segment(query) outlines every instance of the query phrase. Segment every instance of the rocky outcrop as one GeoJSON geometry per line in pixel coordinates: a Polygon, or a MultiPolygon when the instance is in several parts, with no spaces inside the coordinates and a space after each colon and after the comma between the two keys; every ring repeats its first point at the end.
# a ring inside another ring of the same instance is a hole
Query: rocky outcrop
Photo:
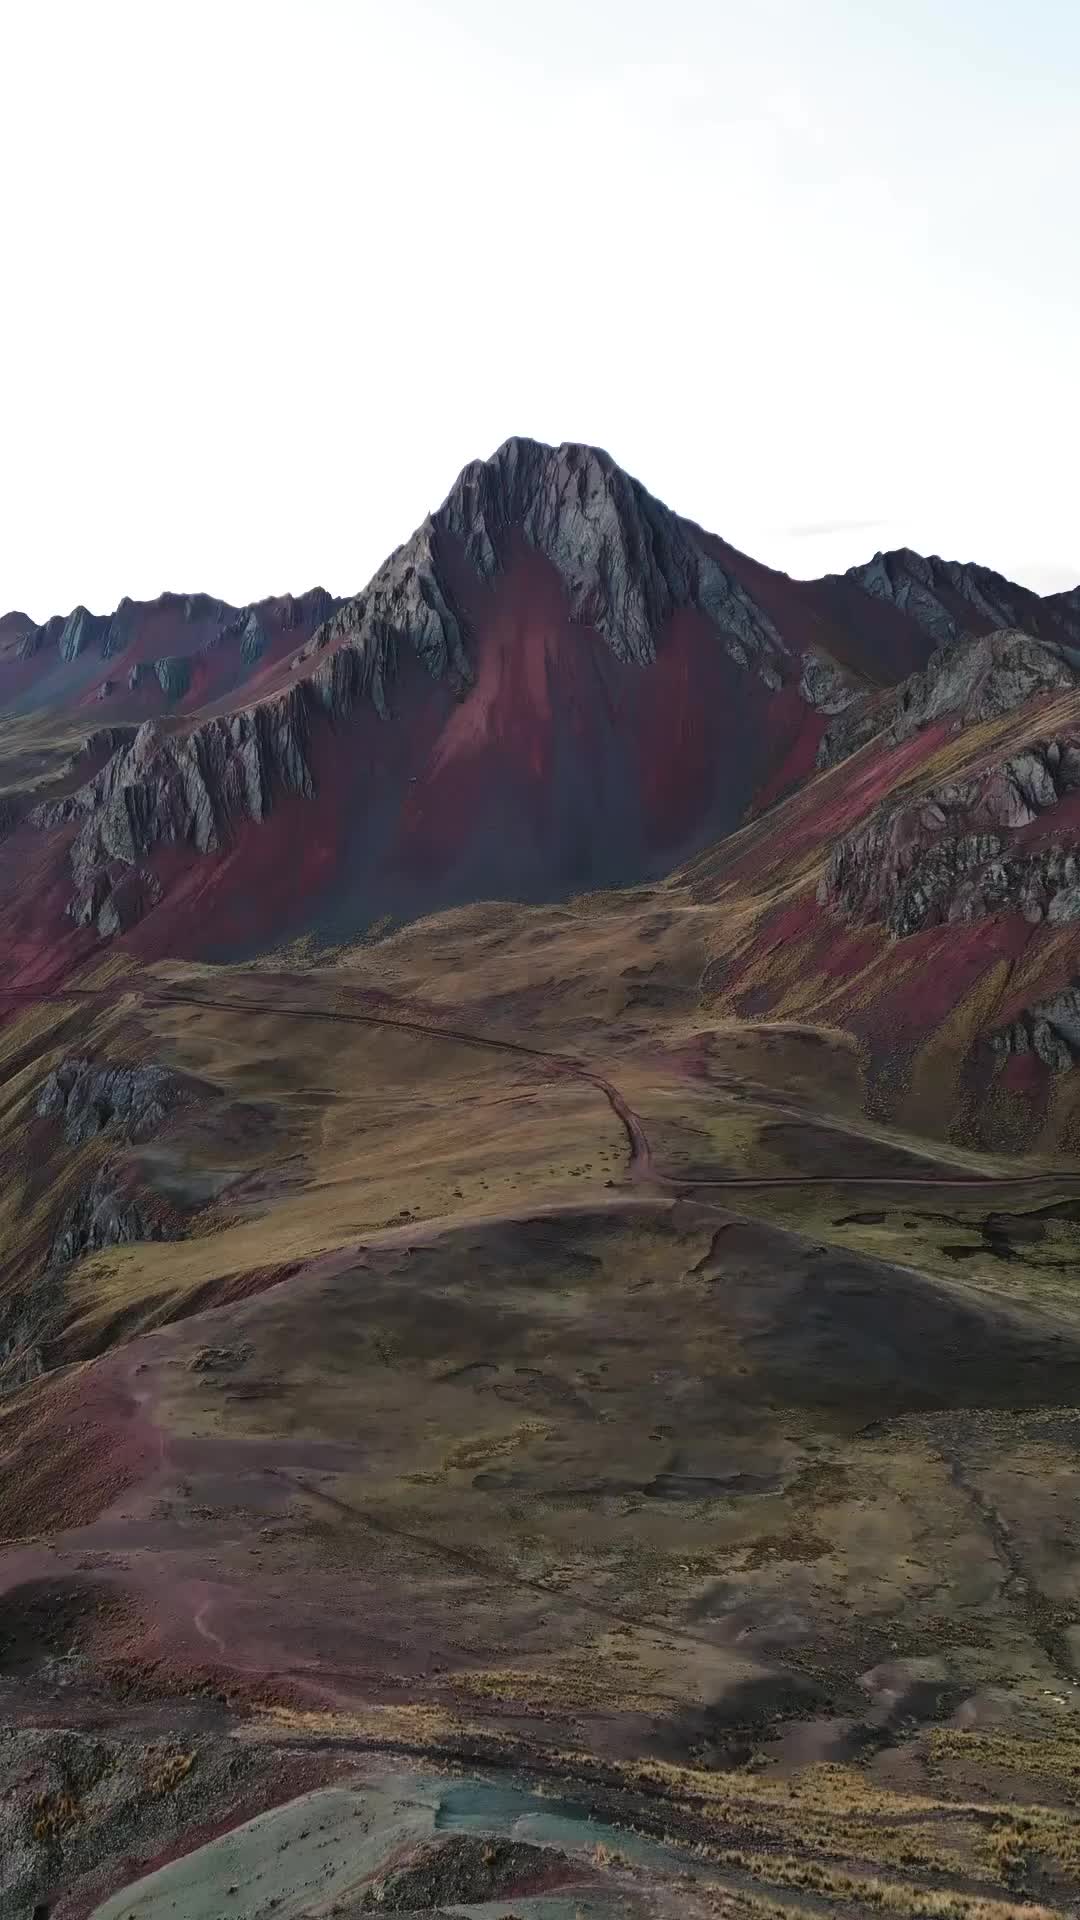
{"type": "Polygon", "coordinates": [[[262,655],[266,648],[267,638],[257,612],[251,608],[245,617],[239,629],[241,657],[245,665],[254,664],[262,655]]]}
{"type": "Polygon", "coordinates": [[[106,1159],[65,1206],[54,1229],[43,1268],[13,1296],[0,1303],[0,1394],[10,1392],[41,1374],[49,1364],[50,1349],[63,1322],[65,1309],[65,1269],[85,1254],[138,1241],[180,1238],[186,1224],[171,1208],[137,1196],[129,1169],[106,1159]]]}
{"type": "MultiPolygon", "coordinates": [[[[693,608],[717,626],[719,643],[739,665],[774,688],[801,670],[807,699],[833,712],[854,691],[841,670],[823,656],[792,657],[768,616],[717,558],[706,536],[661,505],[602,453],[583,447],[552,448],[513,439],[490,460],[466,468],[443,506],[384,564],[363,594],[337,608],[325,597],[329,615],[296,658],[302,674],[287,693],[180,734],[149,724],[76,794],[34,810],[34,825],[81,822],[70,855],[75,884],[68,913],[103,936],[125,930],[156,902],[159,886],[146,859],[158,845],[184,842],[205,853],[223,846],[240,819],[262,820],[277,792],[312,794],[315,781],[307,750],[312,711],[342,719],[362,700],[386,717],[400,651],[409,647],[430,674],[464,694],[474,679],[464,629],[448,579],[449,554],[462,554],[483,579],[499,571],[512,532],[546,555],[564,582],[572,616],[597,628],[620,659],[644,667],[652,661],[664,622],[679,608],[693,608]]],[[[186,686],[184,660],[144,664],[131,670],[133,686],[154,673],[173,698],[186,686]]],[[[242,648],[254,659],[266,643],[258,609],[248,609],[240,631],[242,648]]],[[[304,628],[316,605],[312,596],[286,606],[284,616],[304,628]]]]}
{"type": "MultiPolygon", "coordinates": [[[[1019,618],[1043,603],[987,573],[913,555],[880,555],[845,584],[844,606],[858,598],[851,580],[869,597],[887,601],[946,643],[946,651],[894,697],[862,693],[866,681],[836,662],[859,654],[882,621],[861,601],[848,648],[825,583],[793,583],[747,561],[663,505],[598,449],[512,438],[492,458],[466,467],[445,501],[381,567],[364,592],[341,604],[322,592],[235,610],[204,596],[164,596],[154,610],[155,634],[168,633],[161,614],[196,629],[161,658],[140,658],[149,646],[134,647],[126,685],[176,703],[192,690],[192,659],[233,648],[218,686],[230,688],[288,633],[298,636],[289,691],[181,732],[149,724],[74,794],[37,806],[28,818],[41,828],[73,824],[71,918],[105,936],[124,931],[153,906],[161,893],[152,856],[159,846],[184,843],[203,853],[225,847],[239,822],[264,819],[277,794],[314,792],[310,736],[313,718],[343,720],[361,702],[388,717],[396,675],[407,654],[460,697],[474,684],[474,663],[457,586],[463,565],[485,582],[495,579],[521,543],[544,557],[562,582],[571,619],[595,629],[620,662],[646,669],[653,661],[670,617],[689,610],[709,623],[718,649],[769,690],[796,689],[806,704],[834,718],[821,751],[823,766],[887,725],[898,737],[940,711],[988,709],[1073,671],[1064,653],[1019,635],[983,646],[979,656],[956,647],[960,606],[984,622],[1019,618]]],[[[83,610],[36,632],[77,649],[99,643],[104,657],[127,650],[149,610],[125,600],[103,626],[83,610]]],[[[1055,632],[1072,632],[1073,613],[1063,603],[1037,616],[1055,632]]]]}
{"type": "Polygon", "coordinates": [[[1058,595],[1045,600],[986,568],[902,550],[876,553],[871,561],[852,568],[844,576],[874,598],[890,603],[917,623],[940,647],[952,645],[966,634],[1008,628],[1024,630],[1080,648],[1080,607],[1073,603],[1076,596],[1058,595]]]}
{"type": "Polygon", "coordinates": [[[49,1316],[44,1287],[40,1286],[30,1294],[18,1295],[0,1309],[0,1395],[16,1391],[41,1375],[45,1371],[44,1342],[49,1316]]]}
{"type": "Polygon", "coordinates": [[[21,648],[30,634],[36,631],[36,625],[23,610],[12,610],[0,616],[0,648],[9,649],[14,657],[19,657],[21,648]]]}
{"type": "Polygon", "coordinates": [[[175,702],[184,696],[190,689],[192,678],[190,659],[185,656],[163,658],[152,662],[139,662],[132,667],[128,676],[128,690],[135,692],[156,682],[169,700],[175,702]]]}
{"type": "MultiPolygon", "coordinates": [[[[16,637],[16,655],[28,659],[54,646],[63,661],[70,662],[89,650],[97,650],[105,661],[123,653],[137,640],[144,622],[170,616],[178,628],[206,629],[203,637],[195,636],[195,651],[203,651],[233,637],[239,639],[241,658],[249,665],[261,653],[271,618],[284,630],[310,633],[329,617],[337,603],[323,588],[315,588],[304,594],[263,601],[239,608],[205,594],[164,593],[154,602],[137,602],[125,596],[111,614],[94,615],[81,605],[65,616],[54,616],[38,626],[23,615],[4,616],[16,637]],[[253,653],[255,632],[262,634],[262,645],[253,653]]],[[[165,662],[150,663],[155,673],[165,662]]]]}
{"type": "Polygon", "coordinates": [[[203,853],[221,848],[238,820],[264,818],[275,789],[311,795],[314,783],[307,757],[307,704],[302,687],[227,718],[209,720],[188,734],[166,733],[152,721],[139,728],[129,746],[114,755],[100,772],[73,795],[34,810],[31,822],[45,828],[76,820],[82,822],[69,854],[76,887],[68,911],[78,925],[93,925],[102,936],[125,930],[159,897],[158,883],[143,861],[160,844],[189,843],[203,853]]]}
{"type": "Polygon", "coordinates": [[[1075,984],[1057,995],[1024,1011],[1013,1021],[992,1036],[991,1045],[1001,1054],[1034,1054],[1046,1065],[1056,1072],[1069,1071],[1080,1062],[1080,984],[1075,984]]]}
{"type": "Polygon", "coordinates": [[[94,646],[103,651],[110,624],[110,615],[92,615],[84,606],[79,606],[66,616],[54,616],[39,626],[32,626],[22,634],[18,649],[20,657],[29,658],[50,645],[55,645],[62,661],[69,663],[94,646]]]}
{"type": "Polygon", "coordinates": [[[35,1272],[0,1301],[0,1393],[10,1392],[40,1374],[50,1362],[48,1357],[65,1318],[65,1269],[86,1254],[139,1241],[177,1239],[188,1229],[191,1200],[148,1185],[138,1156],[126,1156],[122,1149],[151,1141],[180,1113],[221,1099],[219,1088],[156,1062],[129,1064],[95,1063],[79,1056],[64,1060],[44,1081],[34,1108],[38,1118],[60,1126],[64,1147],[77,1151],[92,1143],[82,1169],[64,1153],[56,1164],[67,1196],[54,1221],[45,1259],[35,1272]],[[101,1142],[107,1143],[105,1159],[101,1157],[101,1142]]]}
{"type": "Polygon", "coordinates": [[[58,649],[62,660],[69,662],[94,645],[101,646],[108,631],[109,621],[107,616],[94,616],[84,607],[80,606],[71,613],[63,624],[58,640],[58,649]]]}
{"type": "Polygon", "coordinates": [[[999,718],[1043,693],[1080,686],[1080,655],[1009,628],[934,655],[923,674],[914,676],[897,688],[891,734],[899,742],[943,715],[953,716],[965,725],[999,718]]]}
{"type": "Polygon", "coordinates": [[[133,1065],[98,1065],[83,1058],[72,1057],[50,1073],[41,1090],[35,1109],[38,1117],[62,1118],[65,1143],[74,1147],[103,1134],[130,1144],[146,1141],[158,1132],[169,1116],[179,1109],[218,1096],[216,1087],[156,1063],[133,1065]]]}
{"type": "Polygon", "coordinates": [[[1065,924],[1080,919],[1080,857],[1067,847],[1028,848],[1015,842],[1015,833],[1052,809],[1064,795],[1080,789],[1080,742],[1056,739],[1034,745],[967,782],[948,785],[885,810],[834,847],[819,889],[819,902],[858,922],[881,924],[900,938],[942,922],[966,922],[1004,911],[1020,912],[1031,923],[1065,924]]]}
{"type": "Polygon", "coordinates": [[[72,1057],[50,1073],[41,1088],[35,1108],[37,1118],[60,1123],[64,1147],[77,1150],[92,1142],[107,1141],[111,1150],[103,1161],[93,1147],[74,1190],[65,1169],[72,1164],[64,1154],[66,1200],[53,1224],[44,1263],[0,1299],[0,1394],[15,1390],[44,1371],[65,1316],[65,1269],[88,1252],[139,1241],[172,1239],[182,1236],[188,1221],[173,1200],[144,1186],[136,1160],[126,1161],[121,1149],[153,1139],[177,1112],[221,1097],[214,1086],[156,1063],[113,1065],[72,1057]]]}
{"type": "Polygon", "coordinates": [[[152,1213],[131,1194],[124,1174],[107,1161],[79,1196],[65,1211],[51,1245],[48,1264],[51,1268],[62,1267],[93,1251],[138,1241],[161,1240],[180,1237],[180,1229],[158,1213],[152,1213]]]}
{"type": "Polygon", "coordinates": [[[0,840],[29,818],[38,823],[42,817],[42,810],[49,805],[47,797],[50,792],[67,789],[75,781],[85,781],[89,770],[131,743],[137,730],[133,727],[98,728],[85,737],[80,748],[59,765],[51,777],[42,780],[36,787],[24,790],[14,789],[0,796],[0,840]]]}
{"type": "Polygon", "coordinates": [[[878,734],[889,744],[897,744],[936,720],[947,717],[962,725],[998,718],[1041,694],[1080,686],[1080,654],[1011,628],[938,649],[922,672],[916,673],[885,695],[860,696],[828,728],[818,749],[818,767],[833,766],[878,734]]]}
{"type": "Polygon", "coordinates": [[[467,687],[473,675],[447,575],[448,551],[456,547],[484,580],[494,577],[503,563],[508,535],[514,530],[550,561],[564,583],[572,619],[597,629],[621,660],[644,666],[653,661],[663,623],[678,609],[693,608],[713,621],[730,656],[777,687],[789,652],[770,618],[718,559],[705,535],[667,509],[600,450],[571,444],[554,449],[528,439],[510,439],[489,461],[476,461],[464,470],[445,502],[386,563],[361,595],[347,601],[315,635],[301,658],[329,651],[332,657],[314,672],[314,685],[329,706],[367,692],[382,713],[399,646],[410,645],[430,673],[467,687]],[[356,664],[335,663],[340,648],[356,655],[356,664]]]}
{"type": "Polygon", "coordinates": [[[97,728],[85,737],[79,750],[70,757],[63,770],[65,777],[76,774],[86,760],[114,754],[129,747],[134,741],[138,729],[133,725],[97,728]]]}
{"type": "Polygon", "coordinates": [[[567,1855],[557,1849],[494,1835],[477,1836],[462,1833],[441,1835],[396,1863],[368,1888],[354,1910],[357,1915],[372,1913],[397,1913],[417,1916],[441,1914],[444,1901],[457,1907],[503,1900],[510,1894],[526,1897],[537,1887],[546,1891],[574,1878],[574,1869],[567,1855]]]}
{"type": "Polygon", "coordinates": [[[864,693],[857,696],[827,727],[818,745],[816,760],[817,769],[824,770],[840,763],[873,739],[887,733],[891,712],[891,694],[864,693]]]}
{"type": "Polygon", "coordinates": [[[802,668],[799,681],[799,692],[808,705],[826,714],[838,715],[863,698],[859,682],[828,656],[809,651],[802,657],[802,668]]]}

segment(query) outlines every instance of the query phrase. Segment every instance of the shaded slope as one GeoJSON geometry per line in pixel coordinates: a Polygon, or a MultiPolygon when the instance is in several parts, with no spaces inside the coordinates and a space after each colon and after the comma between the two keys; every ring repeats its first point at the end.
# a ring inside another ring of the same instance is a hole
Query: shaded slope
{"type": "Polygon", "coordinates": [[[6,615],[0,625],[0,705],[6,714],[28,714],[48,708],[102,710],[112,724],[172,711],[192,712],[213,698],[257,691],[276,662],[307,639],[337,604],[322,588],[298,596],[284,595],[239,608],[205,594],[164,593],[151,603],[124,599],[111,614],[96,615],[81,607],[37,625],[21,614],[6,615]]]}
{"type": "MultiPolygon", "coordinates": [[[[45,907],[11,921],[12,946],[31,951],[57,939],[56,895],[70,921],[102,938],[137,931],[143,952],[246,956],[299,932],[341,939],[378,922],[486,896],[541,900],[658,875],[809,775],[827,723],[927,662],[945,616],[883,572],[800,584],[757,564],[674,514],[596,449],[511,440],[490,460],[467,467],[446,499],[358,596],[335,607],[321,593],[235,612],[199,596],[121,608],[108,619],[77,613],[27,634],[17,615],[6,623],[8,705],[81,699],[115,659],[131,681],[115,710],[136,719],[171,702],[173,716],[144,723],[81,788],[53,797],[16,789],[8,808],[14,867],[39,866],[45,907]],[[241,679],[254,702],[235,711],[227,694],[241,679]]],[[[993,608],[977,569],[950,570],[951,621],[962,604],[976,632],[993,608]]],[[[1037,616],[1056,632],[1080,634],[1080,617],[1059,605],[1037,616]]]]}
{"type": "Polygon", "coordinates": [[[193,1183],[211,1156],[204,1127],[242,1106],[274,1113],[250,1140],[258,1163],[178,1238],[108,1244],[65,1270],[66,1314],[51,1373],[0,1406],[0,1674],[18,1754],[23,1721],[173,1737],[196,1782],[161,1795],[143,1825],[97,1825],[104,1791],[78,1777],[81,1818],[50,1847],[21,1841],[33,1792],[61,1792],[39,1761],[18,1805],[21,1887],[67,1911],[87,1864],[105,1864],[116,1887],[156,1857],[154,1828],[197,1845],[205,1746],[279,1739],[331,1764],[378,1746],[583,1782],[634,1785],[621,1817],[714,1848],[743,1884],[805,1887],[808,1868],[847,1887],[840,1914],[880,1910],[861,1882],[887,1874],[890,1911],[919,1913],[923,1895],[1012,1886],[989,1838],[1008,1803],[1024,1803],[1035,1863],[1024,1885],[1068,1912],[1075,1888],[1073,1690],[1080,1603],[1072,1551],[1080,1337],[1071,1285],[1049,1296],[1021,1237],[1064,1215],[1044,1245],[1076,1266],[1075,1175],[1011,1189],[942,1186],[1003,1169],[862,1122],[857,1050],[810,1026],[717,1024],[696,1002],[705,944],[736,944],[749,894],[712,903],[668,882],[561,909],[490,907],[431,917],[326,966],[126,970],[114,946],[92,993],[23,1001],[4,1031],[0,1098],[17,1139],[29,1103],[41,1130],[15,1173],[48,1186],[61,1161],[125,1147],[170,1184],[193,1183]],[[630,1140],[615,1090],[676,1185],[627,1191],[630,1140]],[[748,1154],[753,1172],[798,1174],[803,1185],[681,1196],[695,1178],[733,1172],[748,1154]],[[992,1229],[993,1249],[958,1267],[948,1248],[992,1229]]]}
{"type": "Polygon", "coordinates": [[[968,634],[985,634],[1000,628],[1020,628],[1040,639],[1075,645],[1080,633],[1080,605],[1076,591],[1044,598],[1009,581],[987,567],[919,555],[908,548],[876,554],[870,562],[851,568],[844,576],[875,599],[891,605],[910,617],[938,646],[948,645],[968,634]]]}
{"type": "MultiPolygon", "coordinates": [[[[847,1029],[867,1051],[873,1111],[934,1135],[995,1147],[1076,1148],[1080,1077],[1071,1074],[1069,997],[1080,975],[1080,674],[1064,650],[1014,633],[994,635],[936,655],[929,668],[873,707],[874,735],[763,820],[732,837],[687,872],[696,897],[727,906],[736,937],[718,945],[704,982],[711,1005],[740,1017],[804,1018],[847,1029]]],[[[845,714],[829,736],[844,750],[845,714]]]]}

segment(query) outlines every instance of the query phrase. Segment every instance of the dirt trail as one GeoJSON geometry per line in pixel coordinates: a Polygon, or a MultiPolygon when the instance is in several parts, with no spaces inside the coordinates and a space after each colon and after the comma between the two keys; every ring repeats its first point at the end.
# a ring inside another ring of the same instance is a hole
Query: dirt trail
{"type": "MultiPolygon", "coordinates": [[[[139,999],[151,1007],[178,1006],[244,1014],[263,1013],[285,1018],[331,1022],[389,1029],[523,1058],[550,1075],[575,1079],[596,1089],[608,1103],[628,1139],[630,1180],[671,1192],[835,1186],[909,1189],[930,1188],[994,1190],[1080,1184],[1080,1172],[1054,1169],[1012,1174],[854,1174],[847,1172],[808,1174],[723,1174],[704,1179],[686,1177],[657,1167],[643,1120],[609,1078],[576,1057],[530,1046],[526,1043],[446,1025],[435,1017],[425,1019],[413,1014],[320,1008],[224,999],[165,988],[134,986],[129,980],[99,989],[65,987],[41,990],[0,987],[0,1000],[31,1004],[76,999],[108,1004],[123,998],[139,999]]],[[[799,1113],[797,1117],[810,1121],[811,1115],[799,1113]]]]}
{"type": "Polygon", "coordinates": [[[597,1089],[607,1101],[626,1134],[630,1152],[629,1172],[635,1180],[647,1179],[653,1172],[651,1147],[640,1116],[632,1110],[619,1090],[599,1072],[572,1056],[555,1053],[520,1042],[447,1026],[435,1019],[426,1020],[405,1015],[269,1004],[259,1006],[250,1001],[218,999],[166,989],[139,987],[123,981],[112,987],[97,989],[62,988],[38,991],[0,987],[0,1002],[7,1000],[30,1004],[77,999],[107,1004],[122,998],[137,998],[152,1007],[175,1005],[246,1014],[263,1013],[280,1017],[332,1022],[398,1030],[523,1057],[553,1075],[574,1078],[597,1089]]]}
{"type": "Polygon", "coordinates": [[[690,1179],[674,1174],[657,1176],[663,1184],[680,1193],[695,1190],[823,1186],[836,1187],[976,1189],[991,1192],[1004,1188],[1044,1186],[1080,1185],[1080,1174],[1060,1169],[1042,1172],[1008,1175],[991,1174],[945,1175],[930,1173],[919,1175],[850,1174],[843,1172],[807,1175],[729,1175],[706,1179],[690,1179]]]}
{"type": "Polygon", "coordinates": [[[426,1556],[436,1558],[491,1583],[516,1588],[539,1596],[546,1604],[567,1607],[611,1623],[667,1641],[674,1640],[716,1653],[716,1642],[707,1635],[667,1622],[621,1610],[574,1589],[551,1585],[504,1566],[481,1552],[441,1541],[430,1534],[406,1528],[328,1492],[305,1477],[280,1468],[266,1467],[264,1472],[309,1499],[320,1502],[375,1533],[405,1543],[426,1556]]]}
{"type": "Polygon", "coordinates": [[[199,1636],[212,1645],[216,1647],[221,1654],[226,1654],[226,1644],[223,1638],[207,1624],[207,1616],[213,1603],[207,1599],[195,1612],[193,1618],[193,1625],[199,1636]]]}
{"type": "MultiPolygon", "coordinates": [[[[579,1080],[596,1088],[604,1096],[626,1133],[630,1152],[630,1171],[633,1178],[646,1178],[652,1171],[652,1152],[641,1118],[633,1111],[617,1088],[601,1074],[573,1056],[550,1052],[521,1042],[447,1026],[434,1019],[428,1021],[403,1015],[276,1005],[264,1010],[286,1018],[303,1018],[402,1030],[416,1035],[441,1038],[464,1045],[507,1053],[531,1060],[550,1073],[579,1080]]],[[[247,1003],[166,992],[149,993],[144,996],[152,1005],[175,1004],[249,1013],[254,1009],[247,1003]]]]}

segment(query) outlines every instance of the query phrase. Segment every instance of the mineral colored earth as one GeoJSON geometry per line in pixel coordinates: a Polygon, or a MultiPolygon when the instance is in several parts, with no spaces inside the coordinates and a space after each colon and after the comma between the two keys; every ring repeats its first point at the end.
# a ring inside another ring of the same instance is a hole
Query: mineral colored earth
{"type": "Polygon", "coordinates": [[[596,449],[515,440],[464,470],[445,501],[354,598],[316,590],[239,609],[198,594],[0,625],[0,1908],[1,1920],[320,1920],[376,1912],[548,1920],[609,1916],[926,1916],[941,1920],[1038,1920],[1079,1910],[1080,1869],[1080,591],[1042,599],[983,567],[898,550],[819,582],[788,580],[676,515],[596,449]]]}

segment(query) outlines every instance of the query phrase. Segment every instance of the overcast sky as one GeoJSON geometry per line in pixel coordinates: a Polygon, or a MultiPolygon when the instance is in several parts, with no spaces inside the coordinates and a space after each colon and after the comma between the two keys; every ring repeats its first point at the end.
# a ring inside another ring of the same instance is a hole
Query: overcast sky
{"type": "Polygon", "coordinates": [[[49,612],[198,588],[238,601],[315,584],[352,592],[445,493],[462,464],[514,433],[598,442],[670,504],[777,566],[811,575],[901,543],[985,562],[1044,590],[1080,582],[1080,111],[1080,5],[1071,0],[476,0],[0,0],[0,346],[0,606],[49,612]]]}

